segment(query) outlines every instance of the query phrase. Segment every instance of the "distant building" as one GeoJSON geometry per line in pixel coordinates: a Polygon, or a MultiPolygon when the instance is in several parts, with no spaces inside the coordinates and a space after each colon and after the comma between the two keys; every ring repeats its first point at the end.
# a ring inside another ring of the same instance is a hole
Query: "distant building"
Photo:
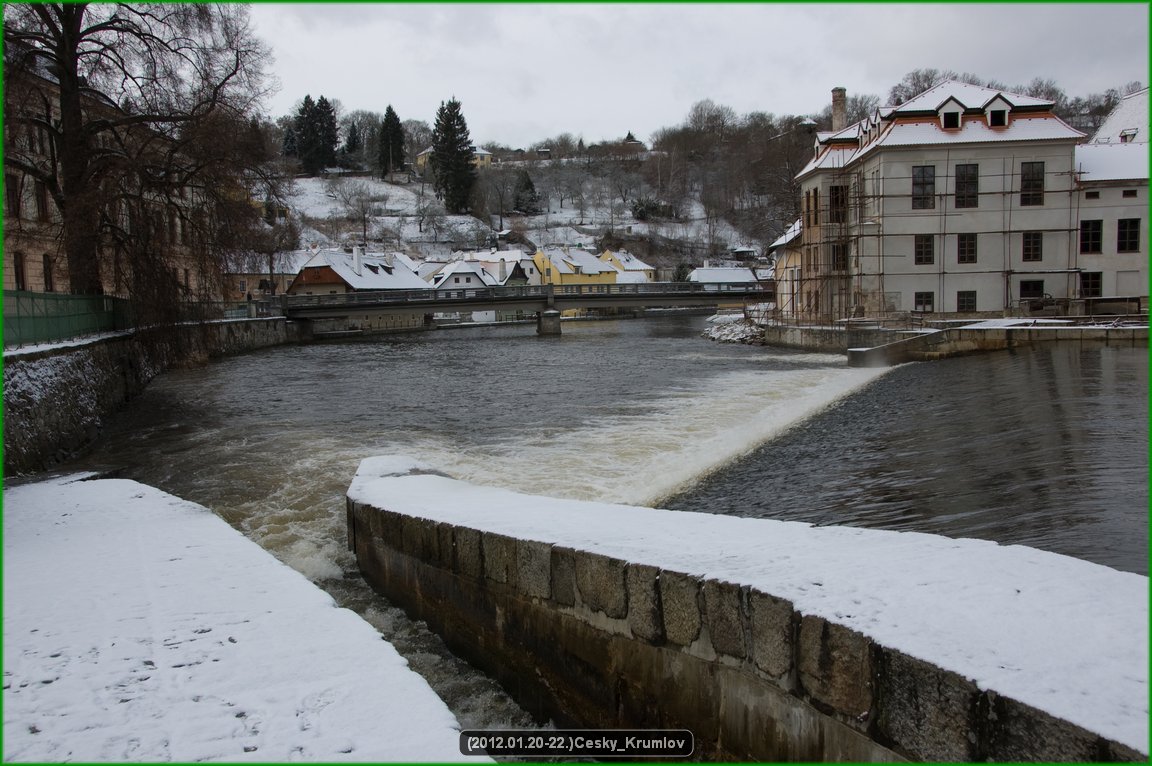
{"type": "Polygon", "coordinates": [[[288,288],[289,295],[314,295],[341,294],[360,291],[430,289],[429,285],[412,270],[404,258],[399,258],[393,253],[367,253],[357,245],[349,250],[322,249],[314,251],[288,288]]]}
{"type": "Polygon", "coordinates": [[[656,271],[654,267],[642,261],[634,255],[624,250],[618,251],[607,250],[599,255],[599,259],[614,266],[620,273],[618,277],[618,282],[654,282],[656,277],[656,271]]]}

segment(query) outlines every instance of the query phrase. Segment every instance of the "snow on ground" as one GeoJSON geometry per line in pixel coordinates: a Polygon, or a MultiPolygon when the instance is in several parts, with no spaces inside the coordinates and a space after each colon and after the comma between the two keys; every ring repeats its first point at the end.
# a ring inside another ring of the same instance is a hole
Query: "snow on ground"
{"type": "Polygon", "coordinates": [[[750,585],[791,601],[801,613],[821,616],[859,631],[880,643],[972,679],[981,689],[991,689],[1146,753],[1149,730],[1149,649],[1148,578],[1068,557],[1021,546],[924,534],[744,518],[540,497],[473,485],[430,473],[407,475],[411,470],[436,470],[399,456],[363,460],[348,492],[353,499],[390,510],[517,537],[576,548],[690,574],[750,585]]]}
{"type": "Polygon", "coordinates": [[[134,333],[130,331],[110,331],[67,340],[31,344],[11,349],[5,349],[2,356],[6,359],[35,354],[46,351],[52,351],[89,345],[110,339],[122,337],[129,337],[134,333]]]}
{"type": "Polygon", "coordinates": [[[3,753],[5,761],[459,761],[458,723],[442,701],[373,628],[352,612],[336,607],[328,596],[204,508],[134,482],[119,480],[79,481],[73,477],[4,489],[4,622],[3,753]]]}

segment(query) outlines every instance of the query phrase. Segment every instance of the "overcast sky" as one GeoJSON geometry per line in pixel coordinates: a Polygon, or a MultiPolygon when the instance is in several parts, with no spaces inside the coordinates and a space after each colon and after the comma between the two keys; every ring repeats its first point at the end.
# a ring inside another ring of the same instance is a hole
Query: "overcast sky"
{"type": "Polygon", "coordinates": [[[833,86],[882,97],[908,72],[921,67],[968,72],[1014,85],[1040,77],[1054,79],[1069,96],[1083,96],[1149,77],[1148,5],[1144,3],[1024,4],[497,4],[335,4],[255,3],[251,13],[258,34],[272,47],[280,90],[267,104],[271,117],[289,114],[305,94],[339,100],[344,111],[360,109],[382,112],[390,103],[402,120],[419,119],[432,124],[441,101],[458,98],[476,146],[492,141],[519,148],[569,131],[589,143],[623,137],[628,130],[645,142],[658,129],[681,124],[693,103],[708,98],[739,113],[816,114],[828,103],[833,86]]]}

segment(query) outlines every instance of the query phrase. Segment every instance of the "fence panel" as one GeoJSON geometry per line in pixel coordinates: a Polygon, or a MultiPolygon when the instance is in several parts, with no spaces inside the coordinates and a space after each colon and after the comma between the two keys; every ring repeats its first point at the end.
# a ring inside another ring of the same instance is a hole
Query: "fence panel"
{"type": "Polygon", "coordinates": [[[3,295],[3,343],[6,348],[71,339],[106,332],[130,328],[132,324],[130,307],[127,300],[105,296],[93,296],[4,290],[3,295]]]}

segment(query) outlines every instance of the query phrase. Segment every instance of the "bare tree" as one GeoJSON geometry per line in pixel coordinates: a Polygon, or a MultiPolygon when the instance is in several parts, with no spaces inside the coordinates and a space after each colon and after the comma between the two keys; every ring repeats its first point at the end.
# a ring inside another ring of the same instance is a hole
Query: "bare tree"
{"type": "Polygon", "coordinates": [[[259,219],[232,203],[272,174],[259,167],[267,161],[248,120],[265,91],[266,49],[250,30],[247,8],[241,5],[56,3],[5,6],[5,122],[44,137],[49,148],[43,153],[5,151],[5,166],[43,183],[60,214],[62,247],[73,293],[103,293],[101,262],[111,254],[128,258],[136,299],[169,300],[179,291],[179,277],[158,253],[171,252],[174,237],[191,246],[187,232],[195,232],[200,253],[220,254],[215,230],[228,215],[259,219]],[[164,221],[181,220],[183,228],[164,221]]]}
{"type": "Polygon", "coordinates": [[[359,226],[361,236],[360,242],[367,243],[369,224],[372,218],[383,215],[387,194],[375,190],[365,181],[350,181],[346,179],[335,179],[329,182],[329,189],[334,195],[346,220],[359,226]]]}

